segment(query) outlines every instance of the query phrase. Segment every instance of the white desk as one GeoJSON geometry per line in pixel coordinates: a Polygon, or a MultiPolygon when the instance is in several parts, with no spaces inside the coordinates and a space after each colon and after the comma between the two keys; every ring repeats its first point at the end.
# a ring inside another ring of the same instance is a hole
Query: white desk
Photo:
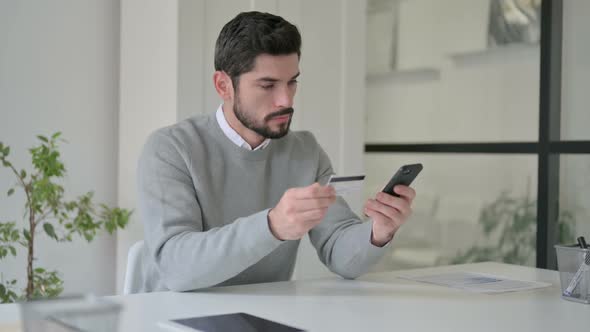
{"type": "MultiPolygon", "coordinates": [[[[167,319],[237,312],[245,312],[311,331],[377,331],[386,330],[409,331],[581,331],[590,329],[590,306],[563,300],[560,296],[558,272],[496,263],[480,263],[405,271],[368,274],[356,280],[322,279],[215,288],[194,293],[179,293],[165,292],[111,297],[124,305],[120,331],[161,331],[155,323],[167,319]],[[395,278],[398,274],[444,272],[449,271],[464,271],[489,273],[517,279],[552,283],[552,287],[530,291],[490,295],[473,293],[395,278]]],[[[0,305],[0,325],[18,320],[18,307],[14,305],[0,305]]]]}

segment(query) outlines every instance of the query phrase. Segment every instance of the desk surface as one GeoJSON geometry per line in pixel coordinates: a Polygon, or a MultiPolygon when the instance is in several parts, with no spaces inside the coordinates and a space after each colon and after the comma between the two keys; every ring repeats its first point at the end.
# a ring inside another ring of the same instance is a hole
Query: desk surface
{"type": "MultiPolygon", "coordinates": [[[[224,287],[214,288],[193,293],[162,292],[111,297],[124,305],[121,320],[121,331],[161,331],[156,322],[169,319],[237,312],[248,313],[310,331],[370,331],[389,330],[412,331],[580,331],[590,328],[590,306],[561,299],[558,272],[497,263],[479,263],[413,270],[368,274],[356,280],[345,280],[333,278],[224,287]],[[473,293],[396,278],[401,274],[421,274],[445,272],[449,271],[483,272],[523,280],[550,282],[552,287],[528,291],[490,295],[473,293]]],[[[18,307],[14,305],[0,305],[0,324],[14,322],[18,317],[18,307]]]]}

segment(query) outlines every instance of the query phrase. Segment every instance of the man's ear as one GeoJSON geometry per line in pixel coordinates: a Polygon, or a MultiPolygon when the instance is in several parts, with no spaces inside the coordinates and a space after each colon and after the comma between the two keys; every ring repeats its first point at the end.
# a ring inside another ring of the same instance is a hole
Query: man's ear
{"type": "Polygon", "coordinates": [[[233,100],[233,93],[234,89],[233,84],[231,79],[227,73],[220,71],[215,71],[213,78],[214,87],[219,95],[223,100],[233,100]]]}

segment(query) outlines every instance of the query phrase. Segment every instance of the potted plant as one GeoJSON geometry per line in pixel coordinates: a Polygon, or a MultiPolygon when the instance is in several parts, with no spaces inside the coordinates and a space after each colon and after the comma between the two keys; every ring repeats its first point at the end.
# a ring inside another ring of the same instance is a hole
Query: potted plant
{"type": "Polygon", "coordinates": [[[26,222],[26,226],[20,229],[15,221],[0,222],[0,261],[9,255],[16,256],[18,247],[27,249],[27,287],[19,291],[16,284],[17,280],[4,280],[4,276],[0,275],[0,302],[5,303],[42,298],[57,297],[63,290],[63,283],[57,271],[50,271],[35,265],[35,240],[44,234],[58,242],[71,242],[74,237],[82,237],[90,243],[99,232],[105,230],[110,234],[126,226],[132,212],[127,210],[102,204],[96,206],[93,202],[93,193],[89,192],[71,201],[65,200],[63,187],[58,181],[65,176],[66,170],[58,149],[58,142],[66,142],[60,138],[62,134],[58,132],[49,137],[38,135],[39,145],[29,149],[32,160],[32,170],[28,172],[24,169],[19,170],[9,161],[10,147],[0,142],[0,166],[9,170],[16,178],[15,186],[7,190],[7,195],[11,196],[17,188],[23,190],[26,198],[24,205],[25,212],[23,218],[26,222]]]}
{"type": "MultiPolygon", "coordinates": [[[[455,257],[451,258],[449,263],[458,264],[491,260],[520,265],[531,264],[536,250],[536,231],[537,219],[536,212],[537,202],[528,193],[523,197],[517,198],[513,197],[506,192],[502,192],[493,202],[485,206],[480,212],[479,223],[483,230],[483,234],[486,242],[496,242],[492,245],[475,245],[463,252],[458,252],[455,257]],[[497,241],[492,240],[497,238],[497,241]]],[[[574,237],[573,232],[575,221],[573,214],[565,210],[560,212],[558,222],[559,243],[565,243],[572,242],[574,237]]]]}

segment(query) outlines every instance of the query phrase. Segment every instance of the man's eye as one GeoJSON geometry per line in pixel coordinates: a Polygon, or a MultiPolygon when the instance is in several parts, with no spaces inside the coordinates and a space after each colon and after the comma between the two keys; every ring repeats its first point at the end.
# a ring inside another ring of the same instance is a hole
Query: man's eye
{"type": "Polygon", "coordinates": [[[294,85],[298,84],[298,81],[296,80],[291,81],[289,83],[290,85],[294,85]]]}
{"type": "Polygon", "coordinates": [[[275,86],[271,84],[272,85],[261,85],[261,89],[262,88],[265,90],[269,90],[273,88],[275,86]]]}

